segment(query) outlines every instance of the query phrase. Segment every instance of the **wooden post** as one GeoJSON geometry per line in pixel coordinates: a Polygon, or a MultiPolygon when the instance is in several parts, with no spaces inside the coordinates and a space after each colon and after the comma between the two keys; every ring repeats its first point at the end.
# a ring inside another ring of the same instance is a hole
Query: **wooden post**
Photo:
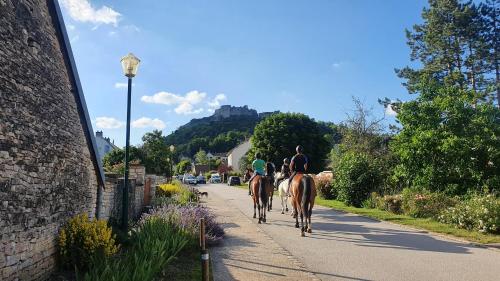
{"type": "Polygon", "coordinates": [[[206,250],[205,231],[205,223],[204,218],[200,218],[200,238],[201,256],[202,276],[202,281],[208,281],[210,280],[209,273],[209,254],[207,248],[206,250]]]}

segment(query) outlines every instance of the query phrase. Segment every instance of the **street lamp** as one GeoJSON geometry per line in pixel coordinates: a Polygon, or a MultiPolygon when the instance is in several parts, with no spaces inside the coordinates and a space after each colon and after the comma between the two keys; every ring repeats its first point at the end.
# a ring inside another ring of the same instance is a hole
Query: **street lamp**
{"type": "Polygon", "coordinates": [[[130,131],[130,122],[131,102],[131,98],[132,78],[136,75],[140,60],[131,53],[130,53],[121,59],[121,63],[124,74],[128,79],[127,113],[126,136],[125,161],[125,181],[123,186],[122,215],[122,226],[123,230],[127,231],[128,225],[128,207],[129,195],[128,191],[129,181],[129,153],[130,131]]]}
{"type": "Polygon", "coordinates": [[[174,175],[173,168],[173,154],[175,150],[175,146],[174,145],[170,145],[169,149],[171,153],[170,159],[170,163],[171,169],[170,168],[171,176],[171,181],[173,178],[173,173],[174,175]]]}

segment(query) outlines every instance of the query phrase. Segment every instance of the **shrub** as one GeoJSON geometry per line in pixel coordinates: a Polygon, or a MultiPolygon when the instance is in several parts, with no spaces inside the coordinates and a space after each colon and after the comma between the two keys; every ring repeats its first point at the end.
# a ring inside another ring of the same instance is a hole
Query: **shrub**
{"type": "Polygon", "coordinates": [[[58,240],[60,260],[64,267],[71,267],[75,266],[79,269],[85,269],[89,266],[91,259],[97,255],[110,256],[116,253],[119,247],[115,242],[115,235],[112,234],[112,229],[108,227],[106,221],[93,219],[91,221],[86,214],[80,214],[70,219],[62,228],[59,233],[59,240],[58,240]]]}
{"type": "Polygon", "coordinates": [[[199,236],[199,223],[201,218],[204,218],[206,229],[206,238],[208,243],[214,244],[221,240],[224,234],[224,230],[222,228],[216,221],[215,215],[210,212],[209,209],[201,206],[190,205],[182,206],[170,204],[172,205],[165,205],[151,210],[148,214],[144,214],[139,222],[139,226],[151,218],[160,218],[185,231],[194,237],[199,236]]]}
{"type": "Polygon", "coordinates": [[[316,177],[315,182],[317,190],[319,196],[325,199],[335,199],[337,194],[335,194],[333,189],[332,188],[332,175],[330,174],[318,174],[316,177]]]}
{"type": "Polygon", "coordinates": [[[132,243],[131,248],[122,255],[112,258],[95,257],[92,261],[92,266],[82,279],[88,281],[126,280],[135,281],[143,281],[153,280],[158,274],[179,252],[189,242],[189,238],[184,231],[180,230],[164,219],[157,217],[151,217],[142,222],[139,227],[133,230],[131,239],[132,243]]]}
{"type": "Polygon", "coordinates": [[[402,213],[402,195],[388,195],[381,197],[377,192],[372,192],[369,198],[363,202],[363,207],[368,208],[376,208],[381,210],[388,211],[398,214],[402,213]]]}
{"type": "Polygon", "coordinates": [[[173,183],[169,184],[163,184],[159,185],[156,191],[156,196],[161,197],[171,197],[176,194],[178,194],[182,192],[182,188],[179,184],[173,183]]]}
{"type": "Polygon", "coordinates": [[[488,194],[487,196],[474,196],[468,200],[459,202],[455,207],[451,207],[445,210],[439,217],[439,221],[455,225],[458,228],[462,228],[470,230],[476,230],[485,233],[493,233],[500,234],[500,199],[488,194]]]}
{"type": "Polygon", "coordinates": [[[333,191],[338,193],[338,199],[344,202],[348,205],[352,205],[356,207],[360,207],[363,201],[367,199],[371,191],[376,190],[380,183],[380,176],[376,169],[374,169],[370,163],[370,159],[364,154],[357,154],[352,152],[348,152],[343,155],[338,164],[336,172],[335,171],[336,176],[333,182],[333,191]]]}
{"type": "Polygon", "coordinates": [[[404,213],[413,217],[424,218],[431,217],[436,218],[441,212],[447,208],[455,205],[457,201],[456,199],[448,197],[448,196],[442,193],[430,192],[430,191],[405,188],[402,193],[403,199],[403,209],[404,213]]]}

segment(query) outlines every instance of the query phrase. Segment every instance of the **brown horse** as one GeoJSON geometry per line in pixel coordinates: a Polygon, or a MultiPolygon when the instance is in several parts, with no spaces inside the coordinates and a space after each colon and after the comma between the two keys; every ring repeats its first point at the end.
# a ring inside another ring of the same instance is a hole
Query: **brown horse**
{"type": "Polygon", "coordinates": [[[272,204],[274,192],[275,187],[273,182],[270,177],[264,177],[263,179],[265,183],[265,190],[268,197],[267,211],[271,211],[272,209],[272,204]]]}
{"type": "Polygon", "coordinates": [[[314,180],[310,175],[305,175],[298,173],[293,179],[291,187],[292,201],[292,205],[294,209],[294,214],[296,221],[295,227],[299,228],[298,216],[300,215],[301,223],[301,236],[305,236],[305,231],[312,234],[312,226],[311,217],[315,199],[316,195],[316,190],[314,180]],[[304,227],[304,216],[306,223],[304,227]]]}
{"type": "Polygon", "coordinates": [[[251,184],[252,188],[253,195],[252,197],[254,205],[254,213],[253,218],[256,218],[256,208],[258,208],[259,218],[258,223],[266,222],[266,210],[268,202],[268,194],[266,191],[265,179],[264,181],[261,175],[256,175],[253,179],[251,184]]]}

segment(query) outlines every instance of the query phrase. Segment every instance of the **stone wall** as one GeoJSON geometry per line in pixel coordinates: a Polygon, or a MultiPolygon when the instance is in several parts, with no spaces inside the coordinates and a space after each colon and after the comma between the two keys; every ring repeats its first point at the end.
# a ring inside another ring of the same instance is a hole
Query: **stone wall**
{"type": "Polygon", "coordinates": [[[61,42],[54,23],[54,10],[49,8],[51,1],[29,0],[0,0],[0,280],[45,280],[55,266],[56,240],[59,227],[75,214],[86,213],[91,217],[95,215],[98,185],[98,173],[86,132],[86,122],[80,111],[68,63],[64,58],[61,42]]]}

